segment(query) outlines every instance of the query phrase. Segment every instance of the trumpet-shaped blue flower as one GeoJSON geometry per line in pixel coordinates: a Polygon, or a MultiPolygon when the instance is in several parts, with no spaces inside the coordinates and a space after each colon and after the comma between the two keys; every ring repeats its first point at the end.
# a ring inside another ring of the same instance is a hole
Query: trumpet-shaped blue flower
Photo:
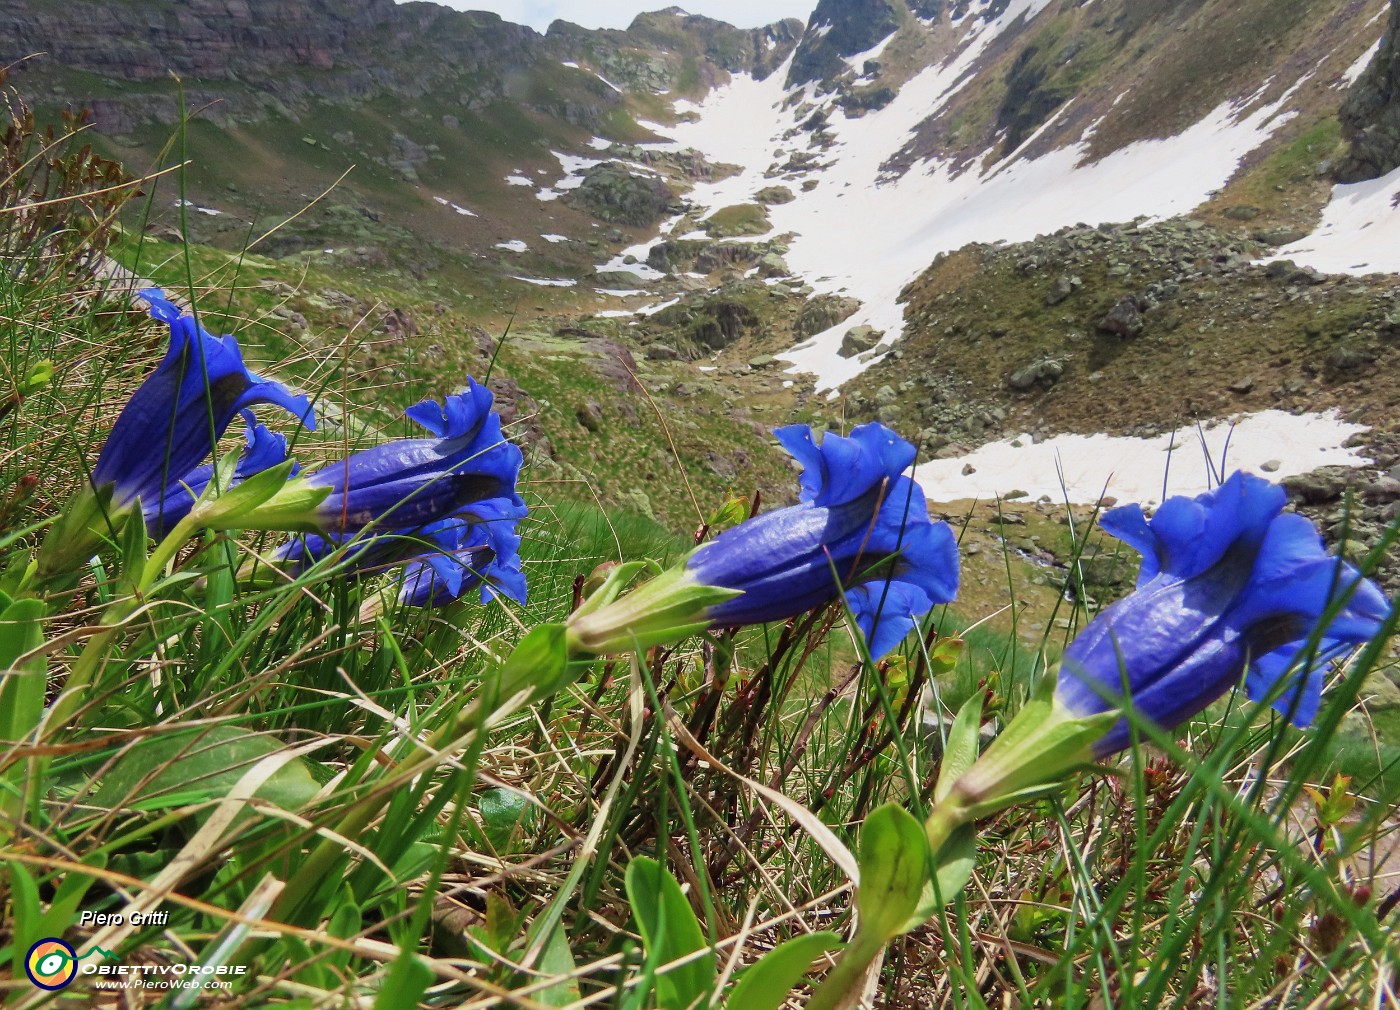
{"type": "MultiPolygon", "coordinates": [[[[187,515],[213,478],[215,464],[202,464],[167,487],[159,499],[149,503],[143,501],[143,515],[149,534],[158,540],[187,515]]],[[[241,452],[229,486],[235,485],[258,473],[284,462],[287,457],[286,438],[257,423],[250,411],[245,411],[245,446],[241,452]]]]}
{"type": "Polygon", "coordinates": [[[371,526],[382,531],[412,531],[457,514],[478,502],[502,498],[519,507],[524,503],[515,489],[523,456],[519,448],[504,438],[499,415],[492,408],[492,392],[468,378],[466,392],[447,397],[443,404],[428,399],[407,409],[406,414],[436,437],[400,439],[360,451],[291,482],[327,494],[308,515],[297,517],[280,516],[281,523],[296,518],[305,526],[336,538],[371,526]]]}
{"type": "Polygon", "coordinates": [[[184,314],[157,289],[145,289],[139,295],[149,303],[152,317],[170,326],[170,347],[156,370],[138,388],[119,415],[92,471],[94,487],[112,487],[111,506],[119,510],[139,498],[147,503],[161,500],[168,488],[198,467],[239,412],[257,403],[277,404],[314,430],[314,418],[308,397],[294,394],[278,382],[259,377],[246,369],[236,340],[232,336],[216,337],[204,330],[192,315],[184,314]]]}
{"type": "MultiPolygon", "coordinates": [[[[1349,563],[1327,555],[1317,531],[1304,516],[1282,513],[1286,492],[1263,479],[1237,471],[1216,489],[1196,497],[1175,497],[1164,502],[1149,522],[1137,504],[1114,509],[1103,516],[1102,526],[1144,555],[1136,591],[1102,611],[1064,651],[1055,700],[1079,717],[1109,711],[1126,699],[1141,714],[1167,729],[1187,720],[1229,690],[1247,667],[1246,688],[1253,701],[1268,698],[1298,726],[1307,726],[1317,711],[1326,661],[1379,634],[1390,610],[1385,597],[1349,563]]],[[[1108,755],[1127,746],[1131,737],[1127,720],[1119,720],[1094,746],[1095,755],[1108,755]]]]}
{"type": "Polygon", "coordinates": [[[715,625],[744,625],[788,618],[844,597],[876,658],[888,653],[934,604],[953,600],[958,586],[958,560],[955,537],[945,524],[931,522],[922,488],[902,472],[914,462],[916,449],[880,423],[857,426],[847,438],[829,433],[815,443],[810,426],[794,425],[775,430],[776,439],[802,464],[800,504],[761,515],[720,534],[690,557],[686,567],[702,584],[743,590],[743,594],[708,608],[715,625]]]}
{"type": "Polygon", "coordinates": [[[808,426],[787,426],[774,432],[779,441],[803,466],[799,504],[749,519],[696,550],[683,565],[615,603],[596,609],[585,606],[570,620],[572,644],[581,651],[604,652],[669,640],[701,627],[739,626],[786,619],[844,598],[876,659],[890,651],[934,604],[953,600],[959,583],[955,536],[945,524],[931,522],[921,487],[902,473],[915,460],[915,448],[878,422],[856,427],[847,438],[829,433],[817,444],[808,426]]]}
{"type": "Polygon", "coordinates": [[[318,563],[334,557],[343,574],[374,572],[415,557],[422,558],[438,552],[466,548],[463,538],[462,528],[506,526],[513,534],[515,521],[528,515],[527,507],[513,498],[496,498],[470,504],[452,516],[414,529],[383,530],[378,527],[349,533],[305,534],[294,537],[276,551],[273,557],[284,573],[294,576],[304,573],[318,563]]]}

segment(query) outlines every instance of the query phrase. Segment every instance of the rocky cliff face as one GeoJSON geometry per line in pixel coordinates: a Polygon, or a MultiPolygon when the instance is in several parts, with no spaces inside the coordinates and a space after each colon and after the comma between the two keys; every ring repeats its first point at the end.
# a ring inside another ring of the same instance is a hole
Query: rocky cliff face
{"type": "Polygon", "coordinates": [[[812,81],[826,81],[846,70],[848,58],[869,50],[898,27],[902,10],[901,0],[819,0],[796,52],[788,76],[788,85],[796,85],[812,81]]]}
{"type": "Polygon", "coordinates": [[[1400,167],[1400,0],[1392,0],[1391,13],[1387,35],[1376,55],[1351,90],[1338,115],[1351,145],[1350,155],[1337,167],[1337,177],[1345,183],[1378,177],[1400,167]]]}
{"type": "Polygon", "coordinates": [[[592,32],[558,21],[546,37],[489,13],[457,11],[429,2],[397,4],[392,0],[71,0],[60,5],[43,0],[0,0],[0,64],[44,53],[20,67],[12,82],[47,102],[89,106],[103,131],[126,134],[146,120],[172,124],[180,114],[172,88],[163,86],[173,72],[185,83],[187,107],[207,106],[206,119],[248,121],[268,112],[302,111],[316,101],[362,101],[383,95],[416,98],[436,92],[463,98],[467,107],[483,107],[504,97],[573,122],[595,121],[620,101],[615,90],[601,80],[561,93],[548,78],[530,79],[537,69],[580,58],[618,73],[622,84],[662,92],[673,84],[685,57],[694,57],[725,71],[770,72],[793,50],[802,28],[795,20],[749,31],[677,11],[641,16],[628,32],[592,32]]]}
{"type": "Polygon", "coordinates": [[[158,80],[172,72],[194,79],[213,80],[300,68],[329,71],[355,62],[361,54],[358,44],[397,21],[394,0],[316,0],[288,4],[279,0],[183,0],[163,4],[101,0],[76,0],[54,5],[16,0],[0,1],[0,36],[6,56],[42,52],[61,64],[124,80],[158,80]]]}

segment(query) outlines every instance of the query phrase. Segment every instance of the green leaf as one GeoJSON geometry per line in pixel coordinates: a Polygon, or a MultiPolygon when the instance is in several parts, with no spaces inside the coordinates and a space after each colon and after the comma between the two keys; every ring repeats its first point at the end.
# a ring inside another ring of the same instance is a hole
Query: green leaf
{"type": "Polygon", "coordinates": [[[478,800],[477,809],[482,818],[484,832],[493,849],[499,854],[508,850],[512,835],[529,810],[528,801],[516,790],[501,788],[491,788],[482,793],[478,800]]]}
{"type": "Polygon", "coordinates": [[[391,965],[383,981],[383,986],[374,1003],[374,1010],[416,1010],[424,993],[433,980],[433,973],[414,952],[404,949],[391,965]]]}
{"type": "Polygon", "coordinates": [[[551,1007],[562,1007],[574,1005],[580,998],[580,992],[575,976],[577,966],[563,930],[555,929],[537,961],[540,974],[547,978],[559,978],[564,980],[534,994],[534,999],[537,1003],[551,1007]]]}
{"type": "Polygon", "coordinates": [[[924,886],[928,879],[929,845],[923,824],[897,804],[887,803],[877,808],[867,816],[861,829],[859,850],[860,880],[857,897],[861,931],[889,939],[901,934],[919,905],[924,886]]]}
{"type": "Polygon", "coordinates": [[[979,736],[982,708],[982,694],[976,692],[960,708],[949,731],[933,797],[935,804],[943,801],[951,791],[954,784],[976,761],[979,751],[979,736]]]}
{"type": "Polygon", "coordinates": [[[24,960],[29,946],[34,940],[46,935],[62,935],[41,933],[38,929],[40,920],[40,896],[38,888],[25,865],[15,862],[5,864],[8,870],[11,913],[13,925],[12,938],[34,937],[26,943],[15,943],[11,951],[13,968],[11,978],[24,978],[24,960]]]}
{"type": "MultiPolygon", "coordinates": [[[[655,969],[708,947],[700,923],[676,880],[662,864],[648,857],[637,857],[628,866],[625,877],[626,892],[646,950],[648,969],[655,969]]],[[[654,976],[655,990],[660,1010],[686,1010],[708,995],[715,981],[716,964],[713,952],[654,976]]]]}
{"type": "Polygon", "coordinates": [[[707,525],[715,529],[720,529],[737,524],[748,518],[749,508],[749,503],[747,499],[739,496],[731,496],[726,501],[709,519],[707,525]]]}
{"type": "Polygon", "coordinates": [[[20,667],[16,665],[20,657],[39,647],[44,641],[43,623],[46,609],[42,601],[35,599],[24,599],[7,606],[0,614],[0,682],[0,739],[11,743],[24,739],[34,730],[42,716],[46,689],[46,662],[42,656],[31,659],[20,667]]]}
{"type": "MultiPolygon", "coordinates": [[[[131,806],[151,810],[169,809],[195,802],[223,799],[257,762],[286,748],[279,739],[232,726],[215,726],[170,732],[141,741],[122,754],[104,777],[91,802],[99,806],[131,806]]],[[[302,760],[296,757],[275,771],[253,794],[286,810],[301,809],[320,789],[302,760]]]]}
{"type": "Polygon", "coordinates": [[[122,591],[129,593],[141,577],[146,564],[148,539],[146,525],[140,518],[140,502],[138,498],[133,504],[133,511],[122,519],[118,534],[119,559],[118,584],[122,591]]]}
{"type": "Polygon", "coordinates": [[[917,908],[900,932],[908,932],[921,926],[936,914],[938,910],[954,900],[971,879],[975,864],[977,835],[973,824],[964,824],[952,832],[935,856],[935,871],[933,877],[924,885],[917,908]]]}
{"type": "Polygon", "coordinates": [[[726,1001],[727,1010],[778,1010],[796,985],[808,971],[813,962],[823,954],[842,947],[842,939],[835,932],[823,931],[794,937],[776,946],[757,962],[742,972],[726,1001]]]}
{"type": "MultiPolygon", "coordinates": [[[[61,936],[76,920],[89,890],[96,880],[96,876],[69,870],[64,876],[55,891],[53,898],[34,932],[36,936],[61,936]]],[[[107,856],[99,850],[83,857],[84,863],[100,870],[107,866],[107,856]]]]}
{"type": "Polygon", "coordinates": [[[956,667],[965,645],[964,639],[950,638],[940,638],[929,652],[929,679],[938,679],[952,673],[956,667]]]}

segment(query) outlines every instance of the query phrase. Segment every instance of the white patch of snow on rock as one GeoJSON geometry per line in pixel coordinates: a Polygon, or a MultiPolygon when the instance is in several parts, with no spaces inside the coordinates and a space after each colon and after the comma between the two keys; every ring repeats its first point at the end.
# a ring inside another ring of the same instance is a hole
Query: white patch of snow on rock
{"type": "Polygon", "coordinates": [[[1278,249],[1271,259],[1290,259],[1302,266],[1309,266],[1324,272],[1354,274],[1400,272],[1400,168],[1380,178],[1357,183],[1335,185],[1318,227],[1304,239],[1278,249]]]}
{"type": "Polygon", "coordinates": [[[517,253],[523,253],[528,251],[528,246],[523,240],[515,239],[495,243],[495,248],[501,249],[517,253]]]}
{"type": "Polygon", "coordinates": [[[1350,87],[1361,75],[1379,50],[1382,39],[1377,39],[1375,43],[1343,73],[1337,86],[1344,88],[1350,87]]]}
{"type": "Polygon", "coordinates": [[[528,283],[536,286],[557,287],[572,287],[576,285],[577,281],[573,279],[563,279],[535,278],[517,275],[513,275],[513,279],[528,283]]]}
{"type": "Polygon", "coordinates": [[[1307,472],[1322,465],[1360,466],[1370,461],[1342,444],[1352,435],[1369,429],[1341,420],[1336,412],[1297,415],[1270,409],[1198,430],[1191,426],[1151,439],[1098,435],[1061,435],[1036,443],[1028,436],[990,443],[965,456],[926,462],[916,467],[915,474],[931,501],[943,502],[972,498],[991,499],[1019,489],[1033,499],[1046,494],[1055,502],[1094,503],[1107,494],[1123,502],[1157,503],[1162,499],[1164,483],[1167,495],[1199,494],[1236,469],[1260,471],[1264,463],[1278,463],[1277,469],[1265,474],[1271,479],[1307,472]]]}
{"type": "Polygon", "coordinates": [[[867,60],[879,59],[885,49],[898,33],[896,29],[882,39],[868,50],[844,58],[848,67],[855,71],[860,71],[867,60]]]}
{"type": "Polygon", "coordinates": [[[506,183],[513,186],[526,186],[533,187],[536,183],[529,178],[517,172],[505,177],[506,183]]]}
{"type": "Polygon", "coordinates": [[[550,233],[548,234],[541,234],[541,237],[551,244],[555,244],[569,241],[569,236],[550,233]]]}

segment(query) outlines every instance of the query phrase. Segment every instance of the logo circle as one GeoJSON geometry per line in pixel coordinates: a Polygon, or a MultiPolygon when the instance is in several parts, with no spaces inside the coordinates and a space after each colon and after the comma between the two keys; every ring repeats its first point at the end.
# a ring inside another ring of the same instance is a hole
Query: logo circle
{"type": "Polygon", "coordinates": [[[78,957],[75,951],[69,944],[58,938],[44,938],[31,945],[25,961],[25,972],[31,982],[37,987],[51,991],[65,988],[76,977],[78,957]]]}

